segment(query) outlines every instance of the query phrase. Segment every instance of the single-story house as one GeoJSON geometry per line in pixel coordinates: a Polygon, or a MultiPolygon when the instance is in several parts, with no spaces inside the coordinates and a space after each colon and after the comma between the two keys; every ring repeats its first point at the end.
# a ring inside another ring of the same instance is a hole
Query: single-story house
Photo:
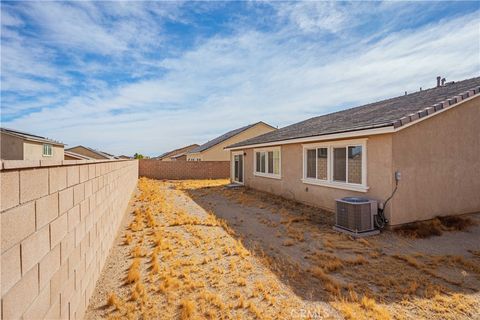
{"type": "Polygon", "coordinates": [[[161,155],[157,157],[155,157],[152,159],[163,161],[186,161],[187,159],[187,153],[192,150],[199,146],[198,144],[192,144],[187,146],[170,151],[166,152],[161,155]]]}
{"type": "Polygon", "coordinates": [[[187,161],[230,161],[230,157],[229,152],[224,148],[232,144],[264,134],[276,130],[276,128],[261,121],[228,132],[205,143],[193,149],[187,153],[187,161]]]}
{"type": "Polygon", "coordinates": [[[392,226],[447,215],[453,215],[480,211],[480,77],[456,82],[452,82],[429,89],[309,119],[251,139],[229,145],[227,149],[231,151],[231,179],[247,186],[334,211],[336,199],[348,196],[363,196],[383,203],[393,194],[398,180],[398,188],[384,211],[392,226]]]}
{"type": "Polygon", "coordinates": [[[8,160],[64,160],[64,144],[60,142],[41,136],[36,135],[16,130],[4,128],[0,128],[0,133],[1,159],[8,160]]]}
{"type": "Polygon", "coordinates": [[[116,158],[112,155],[108,153],[80,145],[75,147],[65,149],[65,151],[73,152],[73,153],[88,157],[92,159],[101,159],[99,160],[108,159],[114,159],[116,158]]]}

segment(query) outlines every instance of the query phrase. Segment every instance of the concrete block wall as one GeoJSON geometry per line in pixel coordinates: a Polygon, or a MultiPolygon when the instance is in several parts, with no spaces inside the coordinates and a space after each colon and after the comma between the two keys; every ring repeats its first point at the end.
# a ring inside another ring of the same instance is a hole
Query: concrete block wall
{"type": "Polygon", "coordinates": [[[230,161],[164,161],[148,159],[143,159],[139,161],[139,175],[145,177],[156,179],[167,179],[171,180],[192,179],[213,179],[230,178],[230,161]]]}
{"type": "Polygon", "coordinates": [[[138,178],[138,160],[109,160],[107,161],[2,161],[0,170],[1,200],[0,204],[1,244],[1,319],[81,319],[83,316],[105,261],[113,242],[138,178]]]}

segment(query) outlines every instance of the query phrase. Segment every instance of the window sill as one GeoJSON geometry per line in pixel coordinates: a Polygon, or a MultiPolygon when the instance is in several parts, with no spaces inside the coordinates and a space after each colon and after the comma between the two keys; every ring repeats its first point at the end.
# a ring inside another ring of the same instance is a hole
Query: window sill
{"type": "Polygon", "coordinates": [[[307,179],[305,178],[301,181],[306,184],[322,186],[334,188],[347,190],[361,192],[366,192],[370,189],[369,188],[368,186],[359,185],[344,183],[325,181],[321,181],[314,179],[307,179]]]}
{"type": "Polygon", "coordinates": [[[254,176],[262,177],[267,178],[277,179],[281,179],[281,175],[270,174],[254,172],[254,176]]]}

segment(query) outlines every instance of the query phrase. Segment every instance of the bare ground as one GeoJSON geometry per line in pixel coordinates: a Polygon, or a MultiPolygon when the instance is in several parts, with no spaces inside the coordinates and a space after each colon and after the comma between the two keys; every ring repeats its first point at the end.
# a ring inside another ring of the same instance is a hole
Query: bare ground
{"type": "MultiPolygon", "coordinates": [[[[147,222],[142,230],[132,232],[131,221],[137,214],[129,214],[124,228],[110,255],[87,312],[87,319],[106,317],[157,318],[188,318],[187,309],[188,301],[194,301],[191,316],[201,318],[290,318],[413,319],[471,319],[477,317],[480,309],[480,214],[469,215],[474,224],[464,232],[446,232],[441,236],[424,239],[410,239],[388,231],[367,239],[354,239],[332,230],[334,214],[260,192],[246,189],[227,189],[218,181],[150,182],[146,192],[163,194],[163,200],[170,203],[152,207],[159,226],[149,227],[147,222]],[[147,287],[147,298],[135,297],[137,282],[125,286],[125,279],[133,260],[132,251],[136,246],[145,251],[146,256],[137,258],[142,260],[141,284],[147,287]],[[148,270],[151,251],[156,249],[153,235],[161,227],[164,239],[173,238],[168,247],[157,249],[162,271],[155,274],[148,270]],[[178,287],[165,290],[166,274],[179,281],[178,287]],[[116,293],[118,307],[105,305],[110,293],[116,293]],[[131,234],[133,239],[129,245],[124,244],[125,234],[131,234]],[[224,304],[216,304],[212,295],[219,297],[224,304]],[[194,216],[198,221],[185,221],[194,216]]],[[[153,198],[138,195],[129,212],[146,211],[153,198]]]]}

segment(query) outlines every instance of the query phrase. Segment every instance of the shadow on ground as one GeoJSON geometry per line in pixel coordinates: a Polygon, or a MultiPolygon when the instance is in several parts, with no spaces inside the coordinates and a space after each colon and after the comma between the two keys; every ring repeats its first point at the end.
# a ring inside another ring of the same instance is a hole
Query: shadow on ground
{"type": "MultiPolygon", "coordinates": [[[[329,212],[248,188],[228,189],[222,186],[183,190],[198,204],[206,210],[225,220],[234,231],[236,237],[242,240],[246,248],[255,254],[286,284],[301,298],[312,301],[337,301],[341,299],[354,300],[364,296],[372,297],[378,302],[389,305],[392,313],[401,315],[408,308],[413,310],[411,316],[432,316],[421,312],[433,308],[441,313],[453,312],[451,304],[459,308],[458,316],[467,315],[479,305],[480,277],[480,250],[478,242],[480,235],[480,226],[474,226],[465,232],[449,232],[439,237],[417,240],[402,237],[390,231],[365,239],[356,239],[332,230],[334,215],[329,212]],[[393,305],[406,307],[401,310],[393,305]]],[[[480,222],[480,213],[471,215],[472,221],[480,222]]]]}

